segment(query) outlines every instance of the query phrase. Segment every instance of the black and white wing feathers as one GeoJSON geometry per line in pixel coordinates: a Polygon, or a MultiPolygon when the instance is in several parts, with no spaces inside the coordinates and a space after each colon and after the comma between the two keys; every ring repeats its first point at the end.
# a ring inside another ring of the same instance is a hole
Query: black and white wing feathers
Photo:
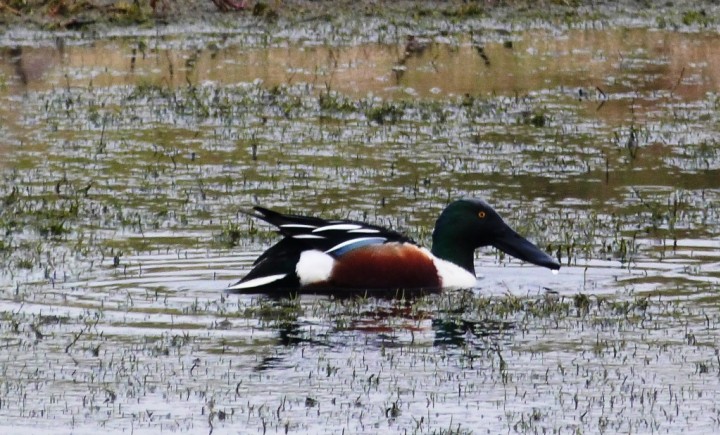
{"type": "Polygon", "coordinates": [[[298,288],[300,283],[296,268],[303,251],[320,251],[336,259],[348,252],[363,246],[393,242],[414,243],[411,239],[400,233],[379,226],[351,220],[327,220],[319,218],[279,213],[256,205],[253,212],[246,213],[276,226],[284,238],[264,252],[253,264],[253,268],[243,279],[229,287],[228,291],[240,293],[248,292],[298,288]]]}
{"type": "Polygon", "coordinates": [[[278,254],[280,249],[286,249],[292,246],[296,246],[302,250],[318,250],[334,257],[338,257],[353,249],[370,244],[378,244],[392,242],[401,242],[414,243],[411,239],[402,234],[380,226],[349,220],[327,220],[318,218],[294,215],[284,215],[262,207],[253,207],[259,214],[252,215],[276,226],[282,235],[296,243],[277,244],[264,253],[257,261],[261,261],[265,258],[278,254]]]}

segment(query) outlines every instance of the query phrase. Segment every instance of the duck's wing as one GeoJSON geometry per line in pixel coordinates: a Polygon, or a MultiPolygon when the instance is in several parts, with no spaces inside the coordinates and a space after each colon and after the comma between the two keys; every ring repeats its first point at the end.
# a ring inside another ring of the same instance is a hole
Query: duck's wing
{"type": "Polygon", "coordinates": [[[279,213],[265,208],[256,206],[249,214],[276,226],[284,238],[263,253],[254,263],[253,268],[243,279],[229,287],[228,291],[240,293],[260,292],[277,289],[299,289],[300,283],[296,268],[303,251],[318,251],[336,259],[360,247],[393,242],[414,243],[410,238],[398,232],[379,226],[351,220],[327,220],[319,218],[279,213]]]}
{"type": "Polygon", "coordinates": [[[277,255],[281,252],[291,250],[318,250],[337,258],[345,253],[362,246],[392,242],[414,243],[414,241],[401,233],[380,226],[352,220],[327,220],[319,218],[296,215],[283,214],[261,207],[255,206],[254,210],[259,213],[252,215],[277,227],[280,233],[287,239],[293,240],[297,243],[285,242],[285,239],[269,249],[256,260],[255,265],[269,257],[277,255]]]}

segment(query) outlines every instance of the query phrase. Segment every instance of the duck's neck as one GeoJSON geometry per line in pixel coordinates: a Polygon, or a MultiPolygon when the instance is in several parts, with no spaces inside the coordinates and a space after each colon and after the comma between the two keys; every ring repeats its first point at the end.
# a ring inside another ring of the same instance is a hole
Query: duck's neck
{"type": "Polygon", "coordinates": [[[433,238],[433,243],[431,252],[435,256],[444,260],[449,261],[463,268],[475,276],[474,259],[474,247],[469,246],[465,243],[452,243],[434,233],[433,238]]]}

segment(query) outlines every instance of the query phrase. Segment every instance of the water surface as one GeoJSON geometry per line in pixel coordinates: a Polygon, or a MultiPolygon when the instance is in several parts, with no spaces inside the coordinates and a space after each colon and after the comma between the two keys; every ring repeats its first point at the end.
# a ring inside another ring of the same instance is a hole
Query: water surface
{"type": "Polygon", "coordinates": [[[517,31],[496,39],[465,35],[419,39],[426,48],[406,53],[405,40],[332,46],[318,42],[244,45],[227,36],[122,38],[39,42],[27,40],[1,49],[0,80],[1,261],[0,425],[29,433],[65,431],[236,433],[502,432],[710,432],[718,429],[717,289],[720,278],[720,157],[718,153],[718,35],[639,29],[517,31]],[[279,301],[256,296],[227,296],[221,290],[248,271],[254,259],[277,238],[270,229],[237,212],[256,203],[292,212],[367,220],[402,230],[427,245],[435,217],[450,200],[465,196],[485,197],[520,232],[563,261],[560,275],[482,249],[476,257],[478,288],[406,301],[367,299],[337,300],[311,296],[279,301]]]}

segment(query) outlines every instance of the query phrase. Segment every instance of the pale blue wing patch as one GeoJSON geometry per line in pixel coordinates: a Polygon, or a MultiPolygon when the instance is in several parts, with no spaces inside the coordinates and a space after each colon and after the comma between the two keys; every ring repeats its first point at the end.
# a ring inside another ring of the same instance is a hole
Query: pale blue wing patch
{"type": "Polygon", "coordinates": [[[325,251],[326,254],[331,254],[336,257],[340,256],[350,251],[364,246],[376,244],[382,244],[388,240],[384,237],[361,237],[345,241],[325,251]]]}

